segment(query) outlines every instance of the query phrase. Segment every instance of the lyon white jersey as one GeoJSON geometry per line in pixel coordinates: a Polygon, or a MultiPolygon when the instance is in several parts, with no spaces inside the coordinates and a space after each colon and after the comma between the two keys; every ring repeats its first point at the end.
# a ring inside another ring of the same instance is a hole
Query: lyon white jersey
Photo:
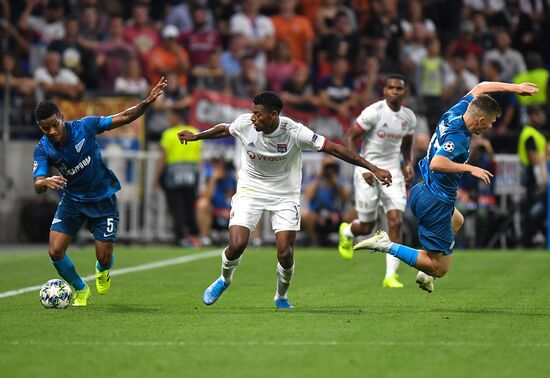
{"type": "MultiPolygon", "coordinates": [[[[400,171],[400,156],[402,140],[405,136],[414,134],[417,123],[416,117],[413,111],[406,107],[401,106],[399,111],[395,112],[388,106],[386,99],[375,103],[365,108],[356,120],[356,125],[364,131],[362,138],[361,156],[370,162],[381,168],[387,169],[393,174],[400,171]]],[[[365,171],[362,167],[357,169],[365,171]]]]}
{"type": "Polygon", "coordinates": [[[256,197],[264,197],[299,196],[301,188],[302,174],[302,163],[301,150],[307,150],[321,151],[326,143],[326,138],[315,133],[307,127],[287,117],[281,116],[279,126],[272,134],[265,134],[256,130],[251,121],[251,113],[240,115],[229,127],[230,133],[242,143],[241,164],[238,174],[237,192],[252,195],[256,197]]]}

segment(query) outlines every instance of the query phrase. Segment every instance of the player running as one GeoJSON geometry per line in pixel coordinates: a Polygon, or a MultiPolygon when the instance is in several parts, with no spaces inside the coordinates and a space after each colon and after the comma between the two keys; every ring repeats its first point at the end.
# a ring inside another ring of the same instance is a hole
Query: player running
{"type": "MultiPolygon", "coordinates": [[[[379,205],[381,204],[387,217],[390,240],[402,243],[402,229],[403,213],[406,207],[406,183],[411,183],[414,173],[412,163],[411,148],[417,121],[413,110],[401,105],[407,92],[406,79],[401,74],[392,74],[386,78],[383,91],[384,99],[373,104],[364,109],[354,124],[345,134],[343,140],[344,144],[351,149],[355,148],[355,140],[362,137],[361,156],[379,167],[390,170],[392,177],[392,186],[385,187],[375,180],[372,173],[360,167],[356,167],[354,175],[355,204],[359,217],[350,223],[341,223],[340,228],[340,238],[338,249],[342,258],[350,261],[353,257],[353,240],[355,236],[370,234],[377,223],[379,205]],[[404,173],[401,168],[401,153],[404,161],[404,173]]],[[[397,269],[400,261],[392,255],[386,254],[386,272],[382,287],[400,288],[404,285],[398,281],[397,269]]]]}
{"type": "Polygon", "coordinates": [[[49,255],[54,266],[61,277],[74,287],[75,291],[73,306],[86,306],[91,293],[90,289],[77,273],[72,261],[65,251],[86,220],[89,231],[94,235],[97,259],[95,281],[98,294],[107,294],[111,285],[109,271],[113,265],[113,244],[116,239],[119,216],[115,194],[121,187],[114,173],[104,165],[99,147],[95,139],[96,135],[128,124],[143,115],[149,107],[163,91],[167,84],[166,78],[162,78],[144,101],[120,113],[105,117],[92,116],[70,121],[64,121],[63,116],[56,104],[50,100],[40,101],[35,110],[35,117],[38,126],[44,135],[40,140],[34,150],[34,161],[33,176],[35,192],[41,193],[47,190],[64,190],[64,194],[59,204],[50,228],[49,243],[49,255]],[[48,176],[51,165],[56,167],[61,175],[48,176]]]}
{"type": "Polygon", "coordinates": [[[469,173],[488,184],[493,176],[489,171],[467,164],[472,134],[480,134],[489,130],[501,112],[498,102],[485,93],[500,92],[510,92],[527,96],[538,92],[537,85],[530,83],[513,84],[497,82],[482,82],[477,85],[455,105],[443,114],[432,137],[426,157],[419,162],[420,169],[423,181],[413,186],[410,196],[410,207],[418,222],[418,235],[423,249],[418,250],[391,241],[386,232],[380,231],[374,236],[355,245],[354,250],[365,249],[384,252],[395,256],[409,265],[418,269],[417,282],[420,288],[429,292],[433,292],[433,277],[442,277],[449,271],[454,243],[454,235],[464,223],[464,217],[454,206],[458,183],[464,173],[469,173]]]}
{"type": "Polygon", "coordinates": [[[231,284],[233,273],[240,261],[249,239],[250,234],[255,228],[264,210],[268,210],[275,235],[278,261],[277,270],[277,287],[274,300],[276,308],[283,309],[293,308],[287,297],[287,293],[294,271],[293,251],[296,233],[300,228],[300,199],[302,166],[301,157],[301,150],[322,151],[345,161],[368,169],[385,185],[391,185],[391,175],[389,171],[377,167],[346,147],[334,143],[303,125],[279,114],[284,104],[274,92],[264,92],[253,98],[252,113],[244,114],[238,117],[230,124],[219,124],[198,134],[183,131],[178,134],[181,143],[206,139],[213,139],[231,136],[237,138],[242,145],[242,164],[238,174],[237,193],[233,196],[229,227],[229,244],[222,253],[221,276],[210,285],[203,294],[203,300],[206,305],[212,305],[231,284]]]}

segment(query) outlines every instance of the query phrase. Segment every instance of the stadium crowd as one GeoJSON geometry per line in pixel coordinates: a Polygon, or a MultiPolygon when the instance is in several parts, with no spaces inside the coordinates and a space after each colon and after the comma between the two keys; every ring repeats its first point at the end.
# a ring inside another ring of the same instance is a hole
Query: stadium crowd
{"type": "MultiPolygon", "coordinates": [[[[2,63],[0,81],[2,102],[9,100],[10,122],[14,136],[27,125],[33,125],[32,110],[37,102],[45,98],[77,99],[116,94],[144,96],[162,75],[167,77],[169,86],[146,121],[147,139],[158,142],[163,132],[172,125],[169,116],[173,111],[185,124],[197,90],[208,90],[248,100],[264,89],[279,93],[287,108],[307,113],[320,112],[352,122],[365,107],[381,99],[385,76],[391,73],[401,73],[408,79],[410,94],[404,103],[415,112],[418,120],[414,149],[418,158],[423,156],[441,114],[480,81],[534,82],[541,92],[529,98],[504,93],[495,95],[503,113],[487,137],[477,142],[474,157],[491,168],[493,153],[519,153],[529,177],[527,188],[541,198],[546,176],[527,151],[536,151],[546,162],[546,143],[535,137],[521,137],[523,126],[531,124],[544,135],[549,112],[550,46],[550,26],[550,0],[240,0],[134,0],[42,0],[4,1],[0,2],[0,32],[2,63]],[[535,110],[542,112],[541,118],[531,119],[535,110]]],[[[458,198],[460,207],[477,211],[494,205],[491,190],[465,180],[458,198]]],[[[526,204],[525,215],[530,212],[540,202],[526,204]]],[[[487,226],[488,218],[484,217],[480,223],[487,226]]]]}

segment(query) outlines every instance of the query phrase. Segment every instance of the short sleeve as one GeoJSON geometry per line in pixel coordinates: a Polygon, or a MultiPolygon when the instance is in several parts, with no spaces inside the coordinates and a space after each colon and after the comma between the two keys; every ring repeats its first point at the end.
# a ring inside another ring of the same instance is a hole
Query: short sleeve
{"type": "Polygon", "coordinates": [[[470,94],[468,94],[463,97],[462,97],[460,101],[447,111],[449,112],[447,113],[452,113],[456,116],[460,116],[464,115],[469,105],[472,101],[474,97],[470,94]]]}
{"type": "Polygon", "coordinates": [[[371,129],[375,126],[379,119],[381,113],[378,107],[374,106],[369,106],[363,110],[357,119],[356,118],[355,124],[360,128],[365,131],[367,131],[371,129]]]}
{"type": "Polygon", "coordinates": [[[323,150],[326,144],[326,139],[324,136],[317,134],[307,127],[302,124],[297,134],[297,144],[301,150],[313,150],[318,152],[323,150]]]}
{"type": "Polygon", "coordinates": [[[250,123],[250,119],[251,115],[249,114],[243,114],[238,117],[231,123],[229,127],[229,131],[231,135],[239,139],[242,134],[244,127],[249,126],[250,123]]]}
{"type": "Polygon", "coordinates": [[[34,149],[33,176],[33,180],[38,177],[43,176],[47,176],[49,169],[49,165],[47,155],[42,146],[39,143],[34,149]]]}
{"type": "Polygon", "coordinates": [[[459,156],[466,153],[465,139],[462,135],[458,134],[448,134],[445,139],[436,152],[436,155],[440,155],[445,157],[453,161],[459,156]]]}
{"type": "Polygon", "coordinates": [[[82,118],[82,121],[86,129],[88,129],[91,133],[96,134],[100,134],[110,129],[110,127],[112,124],[112,116],[106,116],[108,117],[100,116],[91,116],[82,118]]]}
{"type": "Polygon", "coordinates": [[[413,113],[415,112],[410,111],[409,114],[410,115],[409,126],[408,130],[407,135],[412,135],[415,133],[417,126],[417,119],[415,114],[413,113]]]}

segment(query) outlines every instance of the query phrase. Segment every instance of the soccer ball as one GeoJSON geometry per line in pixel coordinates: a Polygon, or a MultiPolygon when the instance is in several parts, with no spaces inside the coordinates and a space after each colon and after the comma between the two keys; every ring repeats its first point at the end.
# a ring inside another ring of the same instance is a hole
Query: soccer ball
{"type": "Polygon", "coordinates": [[[59,279],[52,279],[43,284],[39,294],[42,305],[46,308],[57,308],[62,309],[68,307],[73,297],[73,293],[68,283],[63,280],[59,279]]]}

